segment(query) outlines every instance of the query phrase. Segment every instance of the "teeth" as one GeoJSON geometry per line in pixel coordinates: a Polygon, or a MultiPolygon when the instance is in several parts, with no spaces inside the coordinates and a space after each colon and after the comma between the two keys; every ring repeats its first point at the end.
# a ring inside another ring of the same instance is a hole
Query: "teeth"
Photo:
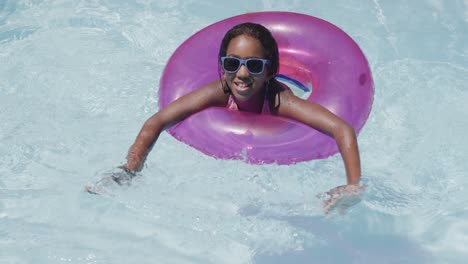
{"type": "Polygon", "coordinates": [[[245,87],[249,85],[248,83],[237,83],[237,85],[241,87],[245,87]]]}

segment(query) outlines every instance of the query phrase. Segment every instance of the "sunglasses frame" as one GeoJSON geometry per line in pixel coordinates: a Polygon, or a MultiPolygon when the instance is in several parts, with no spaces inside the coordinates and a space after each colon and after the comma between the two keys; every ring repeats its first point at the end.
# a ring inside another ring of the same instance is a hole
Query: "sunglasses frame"
{"type": "Polygon", "coordinates": [[[257,75],[262,74],[265,70],[265,65],[270,65],[271,63],[270,61],[266,59],[256,58],[241,59],[236,57],[226,56],[225,57],[221,57],[221,64],[224,71],[228,73],[235,73],[240,69],[242,65],[244,65],[249,73],[253,75],[257,75]],[[262,62],[262,69],[260,72],[256,73],[251,71],[247,65],[248,62],[253,60],[257,60],[262,62]],[[232,71],[226,69],[224,64],[226,59],[234,59],[238,61],[239,61],[239,65],[236,70],[232,71]]]}

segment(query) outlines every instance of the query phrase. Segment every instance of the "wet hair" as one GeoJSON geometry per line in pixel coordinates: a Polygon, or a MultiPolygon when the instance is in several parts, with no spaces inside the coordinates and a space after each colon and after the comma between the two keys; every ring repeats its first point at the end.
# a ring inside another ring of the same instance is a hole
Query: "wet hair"
{"type": "MultiPolygon", "coordinates": [[[[279,54],[277,42],[268,29],[262,25],[248,22],[246,23],[239,24],[230,29],[225,35],[221,43],[218,56],[218,64],[221,69],[221,57],[227,56],[227,49],[231,40],[240,35],[245,35],[258,39],[263,48],[264,54],[264,59],[268,59],[272,64],[267,65],[267,72],[273,76],[268,82],[269,88],[269,97],[275,98],[280,91],[284,89],[283,85],[274,78],[279,70],[279,54]]],[[[272,111],[277,111],[280,105],[280,97],[278,97],[278,101],[271,108],[272,111]]],[[[222,82],[223,91],[226,93],[230,93],[230,89],[225,86],[225,82],[222,82]]],[[[221,80],[221,71],[219,71],[219,76],[221,80]]]]}
{"type": "Polygon", "coordinates": [[[229,30],[225,35],[221,43],[218,56],[219,66],[221,63],[221,57],[226,56],[228,46],[231,40],[238,36],[243,35],[247,35],[256,39],[259,40],[263,48],[264,52],[265,59],[270,60],[271,64],[267,66],[268,73],[274,76],[277,74],[279,67],[279,57],[278,46],[276,41],[269,30],[262,25],[248,22],[246,23],[238,24],[229,30]]]}

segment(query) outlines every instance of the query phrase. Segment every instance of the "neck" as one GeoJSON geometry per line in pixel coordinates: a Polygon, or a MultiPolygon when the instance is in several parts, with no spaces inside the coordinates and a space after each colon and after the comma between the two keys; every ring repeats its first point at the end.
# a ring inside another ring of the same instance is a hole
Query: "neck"
{"type": "Polygon", "coordinates": [[[257,113],[261,113],[263,108],[264,100],[264,92],[253,95],[250,99],[243,101],[237,101],[234,97],[234,101],[235,100],[239,110],[242,111],[257,113]]]}

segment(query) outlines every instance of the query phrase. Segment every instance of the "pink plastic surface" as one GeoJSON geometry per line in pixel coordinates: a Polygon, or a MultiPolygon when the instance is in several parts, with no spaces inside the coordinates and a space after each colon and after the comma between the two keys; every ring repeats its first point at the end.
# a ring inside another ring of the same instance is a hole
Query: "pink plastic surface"
{"type": "MultiPolygon", "coordinates": [[[[343,31],[329,22],[307,15],[285,12],[260,12],[246,14],[226,19],[206,27],[189,38],[175,51],[166,66],[160,83],[159,104],[161,109],[182,95],[199,88],[219,78],[218,71],[218,54],[220,43],[225,33],[236,24],[247,22],[261,23],[270,30],[278,43],[280,54],[280,73],[300,82],[306,86],[313,86],[313,91],[307,100],[321,104],[353,126],[357,133],[364,126],[371,109],[374,92],[373,81],[367,60],[357,44],[343,31]]],[[[249,163],[260,164],[269,163],[288,164],[315,159],[325,158],[338,152],[334,139],[304,125],[285,118],[234,111],[213,107],[195,114],[169,129],[171,135],[208,155],[224,159],[240,159],[249,163]]]]}

